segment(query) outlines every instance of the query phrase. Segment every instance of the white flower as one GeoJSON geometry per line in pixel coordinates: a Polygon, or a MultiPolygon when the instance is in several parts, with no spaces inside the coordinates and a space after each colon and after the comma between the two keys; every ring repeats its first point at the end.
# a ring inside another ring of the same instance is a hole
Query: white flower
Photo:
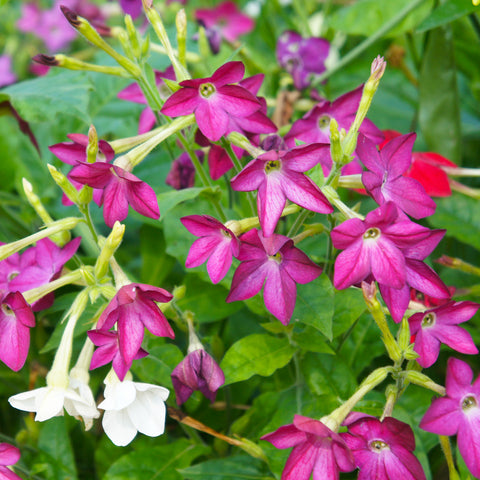
{"type": "Polygon", "coordinates": [[[168,398],[169,392],[166,388],[150,384],[133,382],[129,380],[119,381],[115,374],[116,380],[110,374],[105,381],[106,385],[104,394],[105,399],[98,407],[105,410],[102,423],[105,432],[113,443],[118,446],[126,446],[135,438],[137,431],[153,438],[164,433],[166,412],[165,402],[168,398]]]}
{"type": "Polygon", "coordinates": [[[73,401],[69,398],[65,398],[64,406],[69,415],[73,416],[78,419],[82,418],[85,425],[85,430],[89,430],[93,425],[93,419],[99,417],[100,413],[97,409],[93,394],[87,382],[83,381],[79,378],[75,378],[71,372],[70,377],[70,382],[69,387],[90,407],[86,408],[84,404],[77,401],[73,401]]]}

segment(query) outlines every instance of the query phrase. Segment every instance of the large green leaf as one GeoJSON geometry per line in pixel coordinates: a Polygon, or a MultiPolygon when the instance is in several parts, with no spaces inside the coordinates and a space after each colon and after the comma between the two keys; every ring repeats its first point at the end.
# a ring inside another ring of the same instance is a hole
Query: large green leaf
{"type": "Polygon", "coordinates": [[[278,338],[264,334],[252,334],[234,343],[226,353],[220,365],[225,375],[225,385],[246,380],[256,374],[264,376],[269,376],[278,369],[284,367],[291,359],[295,351],[295,347],[291,346],[286,338],[278,338]]]}
{"type": "Polygon", "coordinates": [[[361,289],[351,287],[345,290],[337,291],[336,290],[334,299],[335,305],[335,310],[333,318],[333,336],[336,337],[348,330],[359,317],[366,309],[366,306],[361,289]]]}
{"type": "Polygon", "coordinates": [[[461,141],[460,122],[459,99],[457,85],[452,31],[450,26],[436,28],[429,32],[427,44],[424,54],[419,81],[419,126],[430,150],[438,153],[459,164],[461,156],[461,141]]]}
{"type": "Polygon", "coordinates": [[[103,478],[105,480],[181,480],[182,476],[178,473],[177,469],[185,468],[190,465],[194,459],[209,452],[209,447],[202,445],[192,445],[185,439],[180,439],[174,443],[152,448],[146,448],[132,452],[122,457],[112,465],[103,478]]]}
{"type": "Polygon", "coordinates": [[[473,5],[472,0],[448,0],[439,5],[429,16],[425,18],[417,28],[417,32],[422,32],[444,25],[476,11],[480,12],[480,6],[473,5]]]}
{"type": "Polygon", "coordinates": [[[229,479],[236,480],[273,480],[273,477],[266,475],[266,471],[264,463],[251,457],[243,456],[236,456],[234,457],[210,460],[179,470],[185,480],[225,480],[229,479]]]}
{"type": "Polygon", "coordinates": [[[334,305],[333,288],[330,281],[326,275],[322,274],[318,279],[305,285],[298,285],[297,297],[295,309],[292,318],[300,321],[317,329],[322,333],[330,340],[332,339],[332,319],[334,311],[334,305]]]}

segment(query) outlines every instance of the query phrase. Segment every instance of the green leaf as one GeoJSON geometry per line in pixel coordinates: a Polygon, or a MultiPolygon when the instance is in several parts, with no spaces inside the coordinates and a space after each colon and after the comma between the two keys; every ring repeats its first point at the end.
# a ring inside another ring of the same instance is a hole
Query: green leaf
{"type": "Polygon", "coordinates": [[[480,7],[473,5],[472,0],[448,0],[437,7],[417,28],[417,32],[423,32],[449,23],[471,13],[480,11],[480,7]]]}
{"type": "Polygon", "coordinates": [[[103,480],[130,480],[134,479],[151,480],[181,480],[182,476],[178,473],[177,469],[189,466],[194,459],[209,452],[209,447],[202,445],[192,445],[185,439],[180,439],[174,443],[152,448],[146,448],[132,452],[122,457],[112,465],[103,478],[103,480]]]}
{"type": "Polygon", "coordinates": [[[348,330],[366,309],[366,306],[361,289],[351,287],[345,290],[336,291],[334,296],[335,312],[333,318],[333,337],[336,337],[348,330]]]}
{"type": "Polygon", "coordinates": [[[278,369],[283,367],[288,364],[295,352],[295,348],[291,346],[286,338],[278,338],[264,334],[253,334],[241,339],[232,345],[225,355],[220,365],[225,375],[226,380],[225,385],[246,380],[254,375],[269,376],[278,369]]]}
{"type": "Polygon", "coordinates": [[[333,288],[330,281],[326,275],[322,274],[318,279],[305,285],[298,285],[296,304],[292,318],[300,321],[317,329],[322,333],[330,340],[332,339],[332,319],[334,311],[334,299],[333,288]]]}
{"type": "Polygon", "coordinates": [[[185,480],[225,480],[229,479],[248,480],[274,480],[271,476],[266,475],[265,463],[248,456],[236,456],[234,457],[211,460],[183,469],[179,470],[185,480]]]}
{"type": "Polygon", "coordinates": [[[419,81],[419,125],[429,149],[446,157],[458,164],[461,157],[461,141],[459,99],[456,77],[456,71],[452,31],[450,27],[441,27],[429,32],[426,48],[423,57],[423,61],[419,81]]]}
{"type": "Polygon", "coordinates": [[[314,328],[307,326],[301,331],[297,331],[297,327],[293,333],[292,338],[295,343],[304,350],[312,352],[332,354],[335,354],[334,350],[325,342],[324,335],[314,328]]]}
{"type": "Polygon", "coordinates": [[[48,480],[73,480],[77,478],[75,462],[71,443],[67,431],[64,417],[55,417],[43,423],[38,442],[39,455],[36,459],[33,469],[42,472],[41,478],[48,480]]]}
{"type": "Polygon", "coordinates": [[[452,197],[436,199],[437,206],[435,215],[431,216],[428,220],[431,226],[438,228],[443,228],[447,229],[446,235],[454,237],[462,242],[472,246],[480,251],[480,210],[478,207],[478,201],[457,193],[453,193],[452,197]]]}
{"type": "MultiPolygon", "coordinates": [[[[377,0],[359,0],[351,5],[341,8],[331,15],[329,22],[329,26],[334,29],[352,35],[358,35],[369,36],[373,34],[378,30],[386,23],[391,20],[412,2],[412,0],[397,0],[393,1],[377,0]]],[[[433,2],[429,0],[422,3],[416,8],[402,21],[391,30],[389,31],[387,36],[397,36],[410,30],[414,29],[416,25],[429,15],[433,2]]]]}
{"type": "Polygon", "coordinates": [[[17,83],[3,89],[2,94],[8,95],[10,101],[21,117],[28,122],[51,122],[58,113],[78,118],[86,122],[91,121],[88,113],[89,93],[94,87],[85,74],[79,74],[79,72],[62,72],[57,74],[17,83]]]}

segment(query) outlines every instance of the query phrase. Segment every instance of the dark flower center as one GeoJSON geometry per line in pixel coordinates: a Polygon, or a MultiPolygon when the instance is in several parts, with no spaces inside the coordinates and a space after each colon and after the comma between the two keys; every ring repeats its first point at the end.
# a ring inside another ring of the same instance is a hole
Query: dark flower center
{"type": "Polygon", "coordinates": [[[430,327],[434,325],[436,320],[436,316],[435,313],[431,312],[429,313],[428,313],[423,317],[421,326],[424,327],[430,327]]]}
{"type": "Polygon", "coordinates": [[[1,307],[2,311],[8,316],[10,316],[14,315],[14,311],[6,304],[2,304],[1,307]]]}
{"type": "Polygon", "coordinates": [[[477,401],[475,397],[473,396],[468,396],[464,398],[461,405],[462,409],[462,410],[466,411],[472,408],[477,407],[477,401]]]}
{"type": "Polygon", "coordinates": [[[269,258],[279,264],[282,262],[282,256],[280,252],[278,252],[274,255],[270,255],[269,258]]]}
{"type": "Polygon", "coordinates": [[[207,98],[209,97],[216,92],[215,86],[211,83],[203,83],[205,84],[201,84],[199,88],[199,92],[202,97],[207,98]]]}
{"type": "Polygon", "coordinates": [[[380,230],[377,228],[369,228],[368,231],[367,229],[363,235],[364,240],[365,239],[374,239],[380,236],[380,230]]]}
{"type": "Polygon", "coordinates": [[[232,239],[233,238],[232,234],[228,231],[223,229],[221,229],[221,234],[225,237],[229,239],[232,239]]]}
{"type": "Polygon", "coordinates": [[[388,444],[383,441],[379,440],[375,440],[371,442],[370,443],[370,447],[372,451],[380,452],[381,451],[386,448],[388,448],[388,444]]]}
{"type": "Polygon", "coordinates": [[[325,129],[330,126],[331,117],[327,115],[322,115],[318,120],[318,126],[321,130],[325,129]]]}
{"type": "Polygon", "coordinates": [[[265,165],[265,172],[268,173],[275,171],[280,169],[281,165],[280,161],[276,160],[274,161],[268,161],[265,165]]]}
{"type": "Polygon", "coordinates": [[[7,281],[9,282],[13,280],[13,279],[19,275],[19,272],[11,272],[7,277],[7,281]]]}

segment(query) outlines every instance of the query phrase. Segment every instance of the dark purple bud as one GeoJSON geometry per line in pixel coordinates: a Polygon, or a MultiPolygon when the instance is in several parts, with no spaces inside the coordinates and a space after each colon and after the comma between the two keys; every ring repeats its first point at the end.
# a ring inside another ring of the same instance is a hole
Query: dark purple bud
{"type": "MultiPolygon", "coordinates": [[[[172,166],[167,176],[165,183],[177,190],[193,187],[195,182],[195,168],[187,152],[183,152],[172,164],[172,166]]],[[[202,151],[195,151],[200,161],[203,162],[204,154],[202,151]]]]}
{"type": "Polygon", "coordinates": [[[266,151],[273,150],[277,151],[282,150],[286,150],[288,149],[282,137],[278,135],[274,134],[270,135],[269,135],[261,142],[260,147],[261,148],[266,151]]]}
{"type": "Polygon", "coordinates": [[[36,63],[50,67],[59,65],[59,63],[55,56],[51,56],[43,54],[37,54],[31,59],[36,63]]]}

